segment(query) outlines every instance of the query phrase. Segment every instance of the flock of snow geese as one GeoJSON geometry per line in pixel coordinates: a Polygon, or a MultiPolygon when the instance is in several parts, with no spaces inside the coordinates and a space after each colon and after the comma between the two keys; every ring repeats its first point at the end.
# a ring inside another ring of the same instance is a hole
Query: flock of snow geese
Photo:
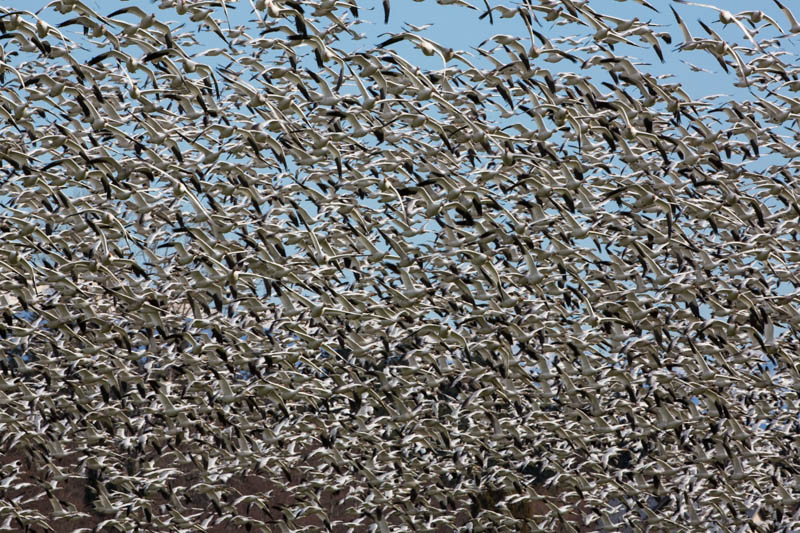
{"type": "Polygon", "coordinates": [[[609,3],[569,0],[427,0],[431,8],[469,17],[482,30],[512,28],[461,50],[437,41],[437,27],[409,23],[388,34],[399,6],[361,0],[163,0],[154,5],[54,0],[36,12],[0,7],[0,531],[797,531],[800,527],[800,182],[800,69],[793,49],[800,24],[785,0],[740,13],[689,1],[609,3]],[[693,97],[686,81],[701,76],[727,93],[693,97]],[[686,77],[663,71],[678,61],[687,64],[686,77]]]}

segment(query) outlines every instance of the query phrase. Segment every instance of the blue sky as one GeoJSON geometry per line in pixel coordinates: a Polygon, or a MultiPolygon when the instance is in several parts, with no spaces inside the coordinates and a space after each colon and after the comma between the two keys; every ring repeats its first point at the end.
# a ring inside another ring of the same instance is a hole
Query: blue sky
{"type": "MultiPolygon", "coordinates": [[[[733,87],[737,75],[734,68],[726,74],[707,52],[677,50],[684,39],[669,6],[677,11],[695,36],[705,35],[697,20],[703,20],[732,43],[750,45],[741,30],[732,24],[725,27],[717,21],[718,13],[710,8],[653,0],[661,12],[656,12],[634,1],[596,0],[589,5],[596,11],[626,19],[635,18],[662,25],[662,31],[670,33],[673,39],[671,44],[662,43],[664,59],[663,65],[649,46],[635,47],[617,44],[613,53],[632,58],[641,70],[660,76],[669,76],[668,83],[680,83],[695,100],[715,93],[731,97],[748,96],[745,89],[733,87]]],[[[368,21],[354,28],[365,36],[361,39],[334,44],[347,52],[368,51],[387,38],[385,34],[400,32],[412,25],[419,27],[429,25],[421,34],[447,47],[462,51],[467,58],[479,66],[485,61],[476,50],[480,43],[497,34],[517,36],[526,48],[530,45],[526,28],[519,17],[503,18],[499,9],[493,12],[494,24],[489,24],[489,17],[478,18],[485,13],[484,0],[470,0],[477,9],[454,5],[441,6],[435,0],[417,1],[392,1],[389,23],[384,25],[381,2],[361,0],[361,19],[368,21]]],[[[147,12],[157,12],[165,21],[189,22],[172,9],[161,10],[158,3],[148,1],[112,2],[89,0],[85,4],[104,16],[124,6],[137,5],[147,12]]],[[[258,38],[260,33],[250,1],[245,0],[235,3],[228,1],[231,26],[245,25],[249,35],[258,38]]],[[[570,38],[576,30],[584,37],[594,30],[572,24],[565,28],[547,21],[542,12],[537,12],[536,29],[551,40],[570,38]]],[[[422,68],[436,70],[443,68],[439,56],[427,57],[408,43],[400,42],[388,47],[422,68]]],[[[87,60],[105,49],[88,43],[77,25],[63,28],[68,37],[86,46],[86,51],[73,54],[87,60]]],[[[199,44],[186,51],[197,54],[208,48],[224,47],[222,40],[211,31],[194,34],[199,44]]],[[[564,60],[554,63],[546,62],[543,55],[531,62],[554,73],[580,71],[580,65],[564,60]]],[[[598,66],[582,74],[591,77],[594,85],[604,90],[602,82],[612,82],[608,72],[598,66]]],[[[789,28],[784,16],[773,2],[762,2],[757,5],[785,28],[789,28]]],[[[42,19],[55,26],[73,15],[62,15],[52,5],[41,12],[42,19]]],[[[48,3],[43,0],[17,0],[7,3],[12,7],[37,11],[48,3]]],[[[715,3],[735,13],[753,8],[753,2],[740,0],[715,3]]],[[[780,51],[795,55],[798,46],[790,39],[783,39],[780,51]]],[[[228,61],[221,57],[206,56],[196,59],[218,67],[228,61]]],[[[764,157],[751,165],[762,167],[775,162],[773,157],[764,157]]],[[[535,128],[527,117],[518,115],[514,120],[535,128]]],[[[117,17],[135,22],[135,15],[123,14],[117,17]]],[[[794,60],[792,55],[782,59],[790,65],[794,60]]],[[[490,6],[501,5],[495,0],[487,0],[490,6]]],[[[316,68],[312,60],[308,60],[307,68],[316,68]]],[[[778,33],[770,28],[766,31],[770,36],[778,33]]],[[[222,19],[222,11],[217,8],[217,17],[222,19]]],[[[490,49],[494,43],[487,43],[483,48],[490,49]]],[[[355,86],[344,89],[356,92],[355,86]]],[[[518,3],[505,3],[514,7],[518,3]]]]}
{"type": "MultiPolygon", "coordinates": [[[[702,37],[706,35],[698,22],[700,18],[730,43],[751,46],[741,30],[733,23],[724,28],[713,9],[674,2],[653,1],[660,11],[656,12],[635,1],[593,0],[590,5],[595,11],[625,19],[635,18],[662,26],[659,30],[672,35],[672,44],[661,42],[664,59],[662,64],[652,48],[644,43],[640,46],[617,45],[614,50],[615,55],[629,57],[640,70],[664,77],[663,82],[680,84],[693,99],[721,94],[720,99],[748,97],[747,89],[734,87],[738,73],[732,67],[727,74],[708,52],[679,50],[683,37],[670,8],[674,8],[687,24],[693,36],[702,37]]],[[[528,33],[520,17],[503,18],[500,10],[493,11],[493,25],[485,14],[484,0],[470,0],[476,9],[455,5],[440,5],[437,0],[413,1],[392,1],[389,23],[384,25],[381,2],[361,0],[360,18],[366,22],[353,27],[364,38],[338,41],[333,45],[348,53],[371,50],[391,34],[409,30],[408,24],[418,27],[430,26],[420,32],[422,36],[458,51],[478,67],[488,64],[475,48],[494,35],[517,36],[526,48],[530,46],[528,33]]],[[[126,6],[137,5],[147,12],[156,12],[164,21],[188,22],[188,18],[177,14],[174,9],[161,10],[158,2],[142,0],[110,2],[90,0],[85,4],[104,16],[126,6]]],[[[589,77],[594,85],[604,90],[603,83],[613,83],[607,71],[600,66],[581,71],[581,64],[562,60],[556,63],[546,62],[543,55],[531,61],[533,65],[553,73],[576,72],[589,77]]],[[[534,10],[536,30],[551,40],[574,38],[577,31],[582,38],[588,38],[594,29],[574,24],[562,26],[548,22],[542,12],[534,10]]],[[[248,35],[257,38],[261,36],[251,1],[227,2],[231,27],[245,25],[248,35]]],[[[427,57],[406,41],[387,46],[422,69],[441,70],[442,62],[439,56],[427,57]]],[[[78,25],[62,28],[66,36],[86,46],[86,51],[72,53],[75,57],[88,59],[106,49],[87,42],[78,25]]],[[[194,34],[199,44],[186,50],[195,54],[210,48],[226,48],[221,39],[211,31],[194,34]]],[[[781,59],[788,64],[796,63],[797,40],[783,39],[780,44],[781,59]]],[[[789,27],[786,18],[774,2],[761,2],[757,5],[785,29],[789,27]]],[[[753,8],[753,1],[733,0],[708,4],[723,6],[734,14],[753,8]]],[[[10,7],[36,11],[49,4],[43,0],[11,0],[10,7]]],[[[49,24],[56,25],[74,15],[62,15],[51,5],[40,14],[49,24]]],[[[229,61],[222,56],[204,56],[195,59],[218,68],[229,61]]],[[[770,27],[758,35],[776,36],[779,32],[770,27]]],[[[133,22],[138,19],[131,13],[115,17],[133,22]]],[[[306,67],[316,69],[313,60],[308,56],[306,67]]],[[[496,45],[489,41],[482,47],[488,51],[496,45]]],[[[502,5],[496,0],[486,0],[491,7],[502,5]]],[[[342,17],[346,23],[351,13],[343,11],[342,17]]],[[[222,9],[216,8],[217,18],[223,18],[222,9]]],[[[758,166],[770,164],[770,158],[765,158],[758,166]]],[[[580,46],[591,43],[589,39],[575,45],[580,46]]],[[[520,2],[503,4],[515,8],[520,2]]],[[[314,8],[306,4],[307,12],[312,13],[314,8]]],[[[586,52],[580,52],[582,58],[591,57],[586,52]]],[[[330,22],[322,18],[319,24],[324,25],[330,22]]],[[[292,25],[288,18],[280,23],[292,25]]],[[[355,86],[343,90],[358,91],[355,86]]],[[[502,50],[495,54],[502,58],[502,50]]],[[[515,120],[526,120],[518,116],[515,120]]]]}
{"type": "MultiPolygon", "coordinates": [[[[730,42],[748,44],[740,29],[733,25],[724,28],[718,21],[718,13],[712,9],[659,0],[651,1],[661,12],[656,12],[634,1],[594,0],[590,5],[596,11],[626,19],[635,18],[663,25],[663,30],[673,35],[673,45],[663,45],[665,63],[661,64],[651,49],[619,46],[615,53],[635,57],[651,65],[642,68],[656,74],[670,74],[696,96],[721,93],[730,94],[734,73],[727,74],[704,52],[678,52],[675,47],[682,42],[681,32],[669,8],[674,7],[685,21],[693,35],[702,37],[704,33],[697,20],[701,18],[730,42]],[[711,72],[694,72],[684,61],[711,72]]],[[[416,26],[433,25],[420,33],[425,37],[479,58],[473,47],[495,34],[516,35],[529,44],[526,28],[518,16],[508,19],[502,18],[499,11],[493,11],[494,24],[489,24],[489,18],[478,19],[486,10],[482,0],[470,0],[477,10],[460,6],[440,5],[434,0],[392,0],[389,24],[383,24],[383,12],[380,1],[361,1],[361,18],[370,21],[355,28],[366,37],[348,44],[346,48],[367,50],[385,38],[380,35],[386,32],[402,32],[407,22],[416,26]]],[[[785,17],[774,3],[731,0],[706,3],[724,8],[735,14],[758,7],[785,29],[789,27],[785,17]]],[[[105,15],[125,6],[136,5],[146,11],[161,12],[166,20],[180,20],[173,10],[159,10],[158,3],[148,1],[114,2],[85,1],[86,5],[105,15]]],[[[231,23],[234,27],[243,24],[254,30],[251,35],[256,36],[252,5],[245,0],[235,3],[228,0],[231,23]]],[[[441,61],[438,57],[426,57],[405,43],[399,43],[391,47],[424,68],[440,69],[441,61]]],[[[563,28],[548,22],[539,12],[537,29],[549,38],[568,37],[563,28]]],[[[12,0],[5,5],[35,12],[49,3],[42,0],[12,0]]],[[[201,46],[218,47],[222,43],[214,33],[196,34],[201,46]]],[[[50,7],[40,14],[48,23],[55,24],[68,18],[50,7]]],[[[555,72],[577,70],[567,60],[555,65],[544,63],[545,67],[555,72]]],[[[782,49],[794,54],[798,46],[791,40],[783,40],[782,49]]],[[[490,6],[505,5],[513,8],[519,3],[488,0],[490,6]]],[[[65,29],[74,39],[81,37],[73,27],[65,29]]],[[[131,15],[120,15],[126,21],[131,15]]]]}
{"type": "MultiPolygon", "coordinates": [[[[661,12],[656,12],[634,1],[592,0],[591,7],[597,11],[625,19],[636,18],[662,25],[662,31],[672,35],[672,44],[662,43],[664,59],[663,65],[651,47],[616,46],[614,53],[634,59],[640,69],[658,76],[671,76],[669,82],[681,84],[694,99],[714,94],[722,94],[733,98],[746,94],[746,89],[733,87],[738,75],[733,68],[728,74],[706,53],[701,51],[678,51],[684,39],[669,6],[677,11],[695,36],[705,35],[697,19],[702,20],[732,43],[750,45],[741,30],[733,24],[724,27],[718,21],[718,13],[710,8],[653,0],[661,12]]],[[[489,24],[489,17],[479,18],[485,11],[483,0],[471,0],[478,9],[439,5],[435,0],[417,1],[392,1],[389,24],[383,24],[383,13],[380,2],[361,0],[361,18],[368,21],[354,28],[365,36],[361,39],[334,44],[350,53],[371,50],[391,33],[403,32],[407,24],[417,26],[432,25],[421,34],[443,45],[460,51],[478,66],[483,60],[475,49],[484,41],[497,34],[517,36],[526,48],[530,45],[527,31],[519,17],[508,19],[502,17],[500,11],[494,11],[494,24],[489,24]]],[[[174,10],[160,10],[157,3],[145,1],[121,2],[101,2],[88,0],[86,4],[104,16],[127,5],[137,5],[147,12],[158,12],[162,20],[182,22],[174,10]]],[[[245,0],[237,3],[228,2],[231,26],[245,25],[250,36],[260,37],[250,2],[245,0]]],[[[546,20],[543,13],[538,13],[535,28],[551,40],[571,38],[576,30],[584,37],[593,31],[588,27],[558,26],[546,20]]],[[[401,42],[388,46],[421,68],[436,70],[443,68],[438,56],[427,57],[407,43],[401,42]]],[[[225,47],[219,36],[209,31],[195,35],[199,44],[186,51],[197,54],[208,48],[225,47]]],[[[565,60],[555,63],[545,62],[544,55],[531,61],[535,65],[553,72],[577,72],[581,66],[565,60]]],[[[104,49],[87,44],[77,25],[62,29],[68,37],[87,46],[87,51],[75,53],[78,58],[82,52],[88,59],[104,49]]],[[[773,2],[761,2],[758,6],[785,28],[789,25],[784,16],[773,2]]],[[[52,6],[41,12],[41,17],[54,26],[74,15],[61,15],[52,6]]],[[[752,8],[754,3],[746,1],[715,2],[736,14],[752,8]]],[[[47,3],[41,0],[9,1],[10,7],[37,11],[47,3]]],[[[612,82],[606,70],[597,67],[587,72],[595,85],[602,88],[601,82],[612,82]]],[[[784,39],[780,50],[793,55],[782,58],[791,65],[798,48],[792,40],[784,39]]],[[[218,67],[228,60],[205,56],[201,60],[218,67]]],[[[747,163],[761,167],[775,161],[770,157],[763,157],[758,163],[747,163]]],[[[134,21],[136,17],[126,13],[118,18],[134,21]]],[[[495,0],[488,0],[492,7],[500,4],[495,0]]],[[[765,34],[776,35],[775,30],[767,29],[765,34]]],[[[217,18],[222,18],[222,11],[217,9],[217,18]]],[[[305,66],[314,68],[313,60],[305,66]]],[[[491,48],[494,44],[488,43],[484,47],[491,48]]],[[[527,120],[518,116],[517,121],[527,120]]]]}

